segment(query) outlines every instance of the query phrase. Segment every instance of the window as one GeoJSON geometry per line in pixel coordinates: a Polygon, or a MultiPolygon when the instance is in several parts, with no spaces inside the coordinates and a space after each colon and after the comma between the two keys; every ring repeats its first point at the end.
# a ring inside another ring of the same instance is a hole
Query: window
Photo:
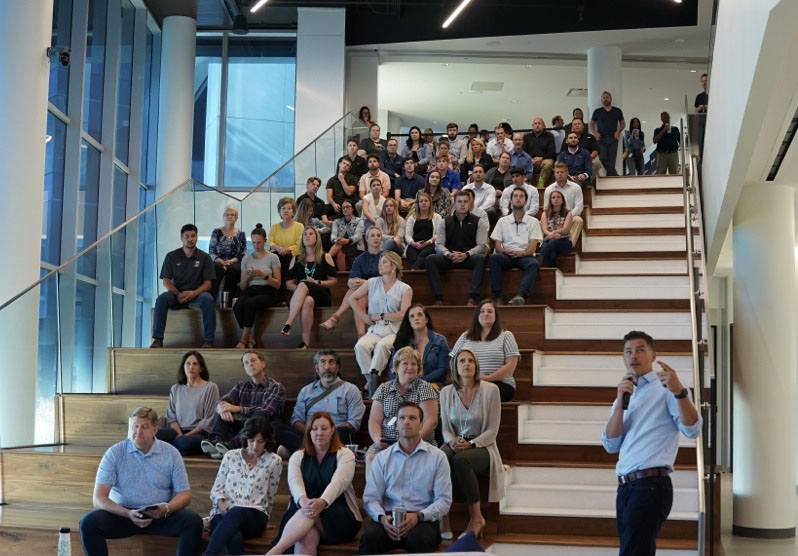
{"type": "Polygon", "coordinates": [[[154,52],[154,35],[147,29],[146,36],[146,42],[143,104],[142,141],[140,175],[141,184],[150,185],[155,183],[157,127],[157,93],[154,89],[154,85],[158,82],[157,70],[159,66],[153,58],[154,52]]]}
{"type": "MultiPolygon", "coordinates": [[[[127,192],[128,175],[118,167],[115,166],[114,174],[112,208],[111,213],[112,218],[111,227],[113,229],[122,224],[126,218],[127,192]]],[[[111,275],[113,287],[117,288],[124,289],[125,257],[126,230],[122,229],[111,236],[111,275]]]]}
{"type": "Polygon", "coordinates": [[[83,128],[87,133],[99,141],[103,139],[101,135],[103,88],[104,73],[107,0],[89,0],[88,27],[86,41],[86,56],[84,81],[83,128]]]}
{"type": "Polygon", "coordinates": [[[130,127],[132,70],[135,15],[135,10],[128,0],[122,0],[122,22],[119,63],[116,132],[115,156],[126,165],[128,164],[130,127]]]}
{"type": "MultiPolygon", "coordinates": [[[[100,152],[84,140],[81,145],[81,163],[77,229],[77,246],[76,250],[79,254],[84,248],[94,243],[97,239],[100,158],[100,152]]],[[[96,248],[78,259],[78,272],[92,278],[96,277],[96,248]]]]}
{"type": "Polygon", "coordinates": [[[76,283],[75,306],[74,349],[72,372],[72,392],[91,392],[92,388],[94,341],[95,304],[96,286],[78,279],[76,283]]]}
{"type": "Polygon", "coordinates": [[[48,98],[50,102],[63,112],[67,113],[67,98],[69,71],[69,66],[62,65],[59,60],[60,50],[70,47],[72,7],[72,0],[54,0],[54,6],[50,60],[49,91],[48,98]]]}
{"type": "Polygon", "coordinates": [[[47,118],[46,150],[45,165],[41,251],[40,260],[56,265],[60,262],[62,211],[63,205],[65,141],[66,131],[66,124],[61,121],[49,112],[47,118]]]}
{"type": "Polygon", "coordinates": [[[194,111],[192,159],[192,178],[211,186],[217,186],[217,170],[219,142],[219,129],[221,112],[222,37],[198,37],[196,46],[194,96],[195,100],[194,111]]]}

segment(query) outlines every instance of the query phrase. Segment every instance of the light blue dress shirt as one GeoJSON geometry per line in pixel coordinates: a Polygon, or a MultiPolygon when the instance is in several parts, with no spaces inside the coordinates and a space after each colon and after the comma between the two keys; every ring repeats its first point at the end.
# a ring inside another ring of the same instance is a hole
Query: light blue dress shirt
{"type": "MultiPolygon", "coordinates": [[[[696,439],[702,427],[701,414],[694,425],[688,426],[680,421],[679,402],[669,390],[663,387],[654,370],[639,378],[630,399],[629,407],[623,414],[623,434],[615,438],[607,438],[606,426],[602,432],[602,444],[608,453],[620,453],[616,469],[618,475],[625,475],[639,470],[657,467],[667,467],[672,471],[678,448],[680,430],[687,438],[696,439]]],[[[617,398],[612,407],[611,415],[616,411],[617,398]]]]}
{"type": "MultiPolygon", "coordinates": [[[[365,408],[359,388],[353,384],[346,382],[313,406],[307,410],[307,405],[310,400],[322,394],[326,389],[321,386],[321,382],[318,379],[312,383],[305,386],[300,390],[291,418],[291,425],[297,422],[307,423],[309,418],[317,412],[324,411],[330,414],[336,426],[348,423],[356,430],[360,430],[360,424],[365,412],[365,408]]],[[[343,380],[339,377],[334,381],[333,385],[343,380]]]]}
{"type": "Polygon", "coordinates": [[[96,476],[96,484],[111,485],[110,499],[120,505],[129,508],[138,508],[150,505],[167,503],[173,498],[175,493],[190,490],[186,469],[181,455],[175,447],[157,439],[148,453],[144,454],[138,450],[129,438],[110,447],[101,459],[96,476]]]}
{"type": "Polygon", "coordinates": [[[390,513],[394,507],[401,505],[409,512],[423,511],[425,521],[438,521],[449,512],[452,500],[452,489],[449,463],[441,450],[422,440],[411,454],[405,454],[401,449],[399,442],[380,452],[372,462],[363,495],[364,507],[371,518],[378,523],[380,516],[390,513]]]}

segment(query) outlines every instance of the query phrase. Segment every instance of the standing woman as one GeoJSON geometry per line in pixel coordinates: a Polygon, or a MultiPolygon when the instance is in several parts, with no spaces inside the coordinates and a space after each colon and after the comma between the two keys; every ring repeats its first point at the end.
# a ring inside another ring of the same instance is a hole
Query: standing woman
{"type": "Polygon", "coordinates": [[[282,468],[282,459],[272,452],[274,445],[273,431],[269,421],[263,417],[252,417],[245,422],[240,435],[246,442],[246,448],[229,450],[223,458],[210,494],[212,504],[210,528],[211,535],[204,555],[210,556],[221,554],[224,549],[229,554],[244,554],[244,539],[259,537],[266,526],[279,485],[282,468]]]}
{"type": "Polygon", "coordinates": [[[386,366],[399,325],[412,301],[413,290],[409,285],[401,281],[402,273],[402,260],[395,252],[387,251],[382,254],[379,261],[380,276],[369,279],[358,288],[350,298],[350,304],[355,318],[359,318],[369,327],[366,334],[359,339],[354,348],[355,355],[362,374],[367,377],[367,384],[370,396],[376,390],[379,380],[379,374],[386,366]],[[367,296],[368,313],[364,313],[357,300],[367,296]]]}
{"type": "Polygon", "coordinates": [[[541,219],[541,227],[544,238],[540,250],[544,263],[550,267],[556,267],[558,255],[570,253],[573,248],[570,238],[570,231],[573,221],[573,217],[561,192],[553,189],[549,201],[549,205],[545,207],[541,219]]]}
{"type": "Polygon", "coordinates": [[[453,206],[452,196],[449,190],[441,186],[442,176],[440,170],[434,169],[428,175],[427,182],[423,191],[430,196],[433,211],[442,218],[446,218],[452,214],[453,206]]]}
{"type": "Polygon", "coordinates": [[[494,300],[490,299],[485,299],[478,304],[475,309],[471,327],[459,337],[452,349],[452,353],[457,354],[464,349],[470,350],[479,363],[481,380],[492,382],[499,388],[501,402],[511,401],[515,395],[516,386],[513,375],[520,357],[520,352],[512,332],[502,329],[498,309],[494,300]]]}
{"type": "Polygon", "coordinates": [[[159,429],[156,435],[158,439],[169,443],[176,447],[183,456],[202,454],[200,443],[207,438],[213,427],[216,417],[215,407],[219,397],[218,386],[209,380],[209,373],[203,357],[199,351],[189,351],[184,354],[177,373],[177,383],[172,386],[170,390],[166,416],[168,427],[159,429]]]}
{"type": "Polygon", "coordinates": [[[477,164],[482,165],[486,172],[494,166],[492,158],[486,153],[485,144],[481,138],[476,137],[471,139],[465,161],[461,164],[460,177],[462,183],[468,183],[473,168],[477,164]]]}
{"type": "Polygon", "coordinates": [[[245,256],[242,262],[242,275],[239,287],[242,294],[232,309],[239,326],[242,330],[242,334],[236,348],[241,349],[251,349],[255,347],[255,341],[251,334],[257,313],[265,308],[277,306],[284,300],[280,292],[282,270],[280,260],[276,254],[265,250],[266,234],[260,222],[251,233],[251,241],[254,249],[253,253],[245,256]]]}
{"type": "Polygon", "coordinates": [[[415,172],[422,176],[426,174],[428,166],[433,159],[433,152],[432,145],[427,143],[422,135],[420,128],[417,126],[411,126],[407,141],[400,154],[402,158],[411,158],[416,165],[415,172]]]}
{"type": "Polygon", "coordinates": [[[626,161],[628,170],[630,175],[638,174],[636,175],[644,175],[644,159],[643,154],[645,150],[644,134],[641,128],[640,120],[636,117],[631,119],[629,127],[624,133],[623,139],[624,159],[626,161]]]}
{"type": "Polygon", "coordinates": [[[422,191],[417,194],[414,213],[408,217],[406,228],[406,238],[407,246],[405,256],[411,264],[411,269],[419,270],[424,268],[424,262],[427,256],[435,252],[435,231],[442,221],[442,216],[432,210],[432,199],[428,193],[422,191]]]}
{"type": "Polygon", "coordinates": [[[499,502],[504,496],[504,474],[503,465],[496,441],[501,419],[501,404],[499,388],[493,383],[480,379],[480,366],[477,358],[471,350],[464,349],[455,353],[450,365],[452,384],[444,387],[440,394],[442,429],[445,444],[442,449],[449,461],[453,479],[453,487],[459,489],[468,506],[469,520],[466,532],[473,531],[477,537],[481,536],[486,522],[481,510],[479,486],[477,476],[488,473],[490,478],[488,502],[499,502]]]}
{"type": "Polygon", "coordinates": [[[287,289],[293,292],[289,306],[289,315],[280,333],[286,336],[290,335],[293,322],[301,312],[302,335],[302,342],[298,345],[298,349],[308,349],[314,314],[314,307],[330,307],[332,299],[330,289],[337,281],[335,269],[331,255],[323,253],[319,232],[314,228],[308,228],[303,232],[299,255],[292,260],[289,269],[289,277],[286,283],[287,289]]]}
{"type": "Polygon", "coordinates": [[[406,223],[404,218],[399,215],[397,199],[389,198],[384,202],[381,214],[376,221],[376,225],[383,233],[382,248],[385,251],[393,251],[401,256],[404,252],[405,247],[404,240],[406,232],[406,223]]]}
{"type": "Polygon", "coordinates": [[[355,474],[355,455],[342,444],[331,416],[327,412],[319,411],[312,416],[305,430],[304,439],[304,448],[296,452],[290,457],[288,465],[288,482],[291,493],[291,500],[281,523],[280,532],[272,549],[266,554],[282,554],[293,545],[295,554],[316,555],[319,543],[334,544],[347,542],[355,538],[361,527],[362,520],[352,482],[355,474]]]}
{"type": "Polygon", "coordinates": [[[246,237],[243,231],[238,230],[235,225],[238,218],[238,209],[232,205],[228,205],[223,212],[224,226],[212,230],[209,246],[209,254],[214,262],[216,278],[212,286],[211,294],[216,301],[223,277],[225,282],[224,291],[229,292],[231,298],[236,296],[236,289],[240,278],[241,268],[240,264],[246,253],[246,237]]]}
{"type": "MultiPolygon", "coordinates": [[[[398,351],[405,347],[410,347],[418,351],[422,356],[422,378],[439,389],[445,385],[449,368],[449,360],[450,352],[447,340],[442,334],[435,332],[431,317],[427,309],[420,303],[413,303],[406,312],[395,338],[393,345],[392,359],[388,368],[392,367],[393,359],[398,351]]],[[[391,372],[390,379],[395,378],[391,372]]]]}
{"type": "Polygon", "coordinates": [[[293,258],[298,254],[304,228],[302,224],[293,220],[296,212],[296,202],[290,197],[283,197],[278,202],[277,208],[281,221],[272,225],[269,234],[269,249],[279,257],[282,266],[283,274],[282,288],[284,288],[288,267],[293,258]]]}

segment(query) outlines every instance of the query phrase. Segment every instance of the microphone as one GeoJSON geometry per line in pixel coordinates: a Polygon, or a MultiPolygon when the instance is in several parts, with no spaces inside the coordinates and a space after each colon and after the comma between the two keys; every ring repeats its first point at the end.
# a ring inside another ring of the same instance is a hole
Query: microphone
{"type": "MultiPolygon", "coordinates": [[[[622,408],[623,410],[627,410],[630,402],[630,398],[631,394],[629,392],[625,392],[622,397],[622,408]]],[[[625,380],[633,381],[633,379],[632,375],[628,374],[625,376],[625,380]]]]}

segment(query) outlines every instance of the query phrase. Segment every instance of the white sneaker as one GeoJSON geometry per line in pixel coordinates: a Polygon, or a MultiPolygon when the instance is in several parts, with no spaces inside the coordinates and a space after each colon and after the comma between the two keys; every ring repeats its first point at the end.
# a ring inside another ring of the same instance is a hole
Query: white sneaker
{"type": "Polygon", "coordinates": [[[201,443],[201,448],[202,452],[214,459],[220,459],[221,457],[215,445],[208,440],[203,440],[201,443]]]}
{"type": "Polygon", "coordinates": [[[281,445],[276,449],[276,454],[284,460],[288,460],[291,455],[291,453],[285,446],[281,445]]]}

